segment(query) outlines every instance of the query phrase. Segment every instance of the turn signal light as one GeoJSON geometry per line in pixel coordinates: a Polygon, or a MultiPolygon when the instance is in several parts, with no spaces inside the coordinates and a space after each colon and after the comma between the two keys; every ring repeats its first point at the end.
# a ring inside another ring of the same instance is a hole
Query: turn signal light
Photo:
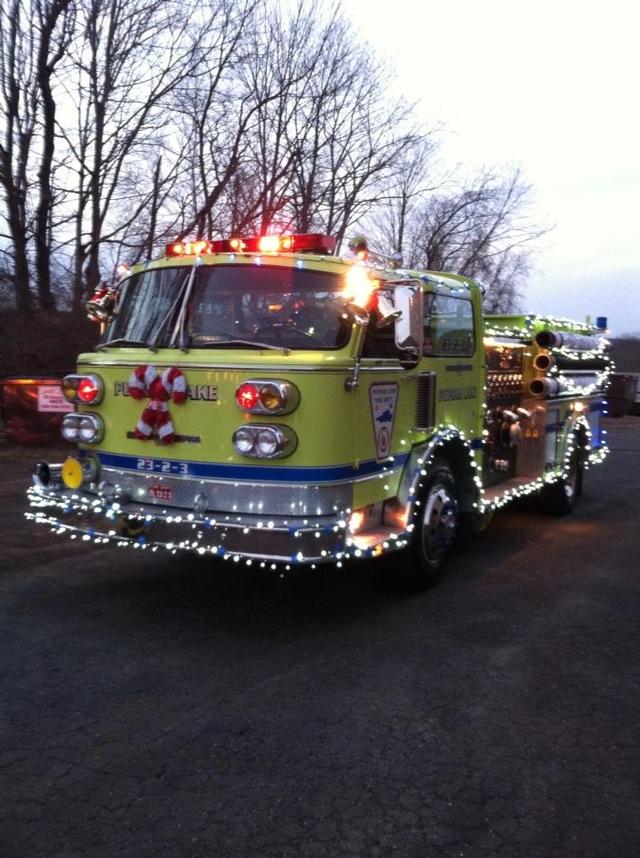
{"type": "Polygon", "coordinates": [[[69,402],[73,402],[87,404],[98,404],[102,400],[104,393],[104,384],[102,380],[98,375],[92,374],[83,375],[75,374],[64,377],[61,383],[61,388],[64,396],[69,402]]]}
{"type": "Polygon", "coordinates": [[[237,388],[235,396],[237,405],[243,410],[252,411],[255,407],[259,405],[260,399],[259,391],[256,385],[250,381],[242,384],[237,388]]]}
{"type": "Polygon", "coordinates": [[[300,400],[300,396],[298,388],[290,382],[270,379],[253,379],[242,383],[237,389],[235,395],[236,403],[240,409],[246,412],[258,414],[289,414],[297,408],[300,400]]]}
{"type": "Polygon", "coordinates": [[[77,391],[77,395],[80,400],[85,403],[93,403],[97,399],[99,392],[99,387],[94,379],[90,376],[81,379],[78,385],[77,391]]]}

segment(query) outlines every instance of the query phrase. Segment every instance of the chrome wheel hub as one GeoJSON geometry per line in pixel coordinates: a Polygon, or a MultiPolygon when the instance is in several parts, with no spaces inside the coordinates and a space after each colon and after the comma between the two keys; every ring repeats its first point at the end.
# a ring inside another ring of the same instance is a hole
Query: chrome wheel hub
{"type": "Polygon", "coordinates": [[[457,522],[457,506],[455,500],[449,493],[447,489],[441,486],[434,486],[426,499],[423,519],[422,534],[422,542],[425,555],[429,560],[438,560],[447,552],[455,537],[457,522]]]}

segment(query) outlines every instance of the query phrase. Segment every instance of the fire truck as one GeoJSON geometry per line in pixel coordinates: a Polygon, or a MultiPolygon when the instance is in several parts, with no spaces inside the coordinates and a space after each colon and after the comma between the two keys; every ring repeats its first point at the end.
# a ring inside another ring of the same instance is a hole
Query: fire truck
{"type": "Polygon", "coordinates": [[[584,471],[607,455],[606,434],[601,425],[610,361],[604,331],[590,325],[532,315],[484,315],[480,285],[461,275],[404,269],[355,240],[348,257],[334,255],[335,240],[320,234],[296,234],[171,243],[161,258],[134,266],[113,289],[104,287],[87,306],[104,330],[95,351],[78,356],[77,372],[63,379],[63,392],[70,404],[61,432],[74,448],[63,463],[38,462],[29,493],[31,519],[77,539],[147,551],[187,552],[280,571],[302,565],[336,564],[398,552],[398,576],[417,590],[437,582],[449,550],[486,524],[493,511],[524,495],[538,493],[546,510],[562,515],[569,513],[581,491],[584,471]]]}

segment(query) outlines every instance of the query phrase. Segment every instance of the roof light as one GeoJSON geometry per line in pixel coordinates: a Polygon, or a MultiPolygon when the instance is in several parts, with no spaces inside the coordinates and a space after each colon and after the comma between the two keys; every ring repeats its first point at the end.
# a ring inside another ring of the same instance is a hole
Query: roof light
{"type": "Polygon", "coordinates": [[[281,248],[281,237],[276,235],[268,235],[259,237],[258,242],[258,248],[260,252],[278,252],[281,248]]]}
{"type": "Polygon", "coordinates": [[[209,241],[201,239],[190,242],[179,241],[166,245],[166,255],[172,257],[179,257],[189,255],[199,255],[203,253],[276,253],[290,252],[311,253],[327,255],[333,253],[337,241],[331,235],[315,234],[265,235],[261,236],[239,237],[209,241]]]}
{"type": "Polygon", "coordinates": [[[166,255],[176,257],[190,255],[200,255],[204,253],[213,252],[210,242],[201,239],[190,242],[176,242],[166,245],[166,255]]]}

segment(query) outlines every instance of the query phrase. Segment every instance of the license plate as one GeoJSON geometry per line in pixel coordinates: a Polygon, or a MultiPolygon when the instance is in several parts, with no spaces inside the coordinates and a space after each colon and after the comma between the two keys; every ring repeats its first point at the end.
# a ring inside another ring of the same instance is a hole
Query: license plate
{"type": "Polygon", "coordinates": [[[148,491],[149,496],[155,499],[169,501],[167,500],[172,500],[173,495],[173,491],[172,487],[165,485],[150,485],[148,491]]]}

